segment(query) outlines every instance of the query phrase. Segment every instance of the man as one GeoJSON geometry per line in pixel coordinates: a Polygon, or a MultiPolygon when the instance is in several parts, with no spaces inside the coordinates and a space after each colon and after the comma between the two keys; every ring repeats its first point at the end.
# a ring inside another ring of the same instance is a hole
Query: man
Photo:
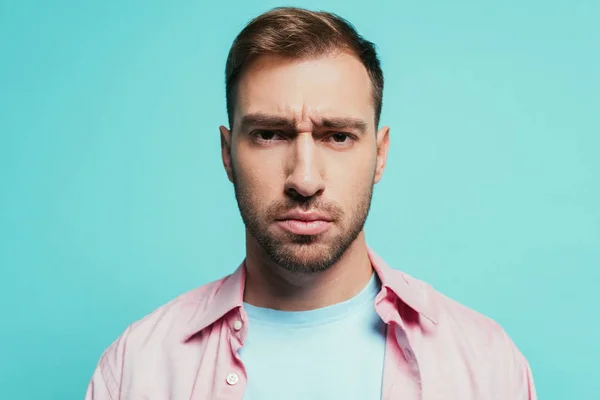
{"type": "Polygon", "coordinates": [[[373,187],[382,177],[389,148],[389,127],[378,128],[382,102],[383,76],[373,44],[361,38],[347,22],[332,14],[293,8],[277,8],[257,17],[241,32],[232,45],[226,64],[226,87],[229,128],[221,127],[222,161],[233,187],[246,230],[246,258],[233,274],[185,294],[130,326],[104,353],[89,385],[86,399],[242,399],[246,400],[295,399],[475,399],[524,400],[537,398],[527,361],[497,324],[436,292],[429,286],[389,266],[367,246],[363,229],[371,201],[373,187]]]}

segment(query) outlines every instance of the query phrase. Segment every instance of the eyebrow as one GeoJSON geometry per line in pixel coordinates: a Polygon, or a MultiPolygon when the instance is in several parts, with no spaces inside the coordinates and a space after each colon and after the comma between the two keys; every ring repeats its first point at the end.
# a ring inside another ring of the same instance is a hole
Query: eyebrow
{"type": "MultiPolygon", "coordinates": [[[[244,115],[241,120],[241,128],[246,129],[252,126],[257,126],[261,127],[288,130],[295,130],[296,128],[293,120],[289,118],[259,113],[250,114],[244,115]]],[[[317,125],[319,127],[329,129],[349,129],[361,132],[361,133],[366,131],[368,127],[367,123],[361,119],[349,117],[332,117],[328,118],[323,118],[321,124],[317,125]]]]}

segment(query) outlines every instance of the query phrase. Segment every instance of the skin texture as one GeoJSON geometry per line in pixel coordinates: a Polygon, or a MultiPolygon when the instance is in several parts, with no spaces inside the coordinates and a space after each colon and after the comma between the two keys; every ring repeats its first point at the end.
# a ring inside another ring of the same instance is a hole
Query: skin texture
{"type": "Polygon", "coordinates": [[[372,87],[367,71],[357,58],[345,52],[333,52],[314,59],[300,60],[285,59],[274,56],[262,56],[253,61],[241,76],[232,130],[220,126],[223,163],[228,177],[233,184],[240,212],[246,227],[247,271],[244,301],[254,305],[284,310],[307,310],[334,304],[351,298],[365,286],[372,274],[363,227],[369,211],[374,184],[381,179],[385,166],[389,144],[389,127],[384,127],[376,132],[372,87]],[[328,221],[326,231],[316,234],[296,234],[282,227],[281,219],[289,219],[284,215],[293,210],[304,212],[317,212],[328,221]]]}

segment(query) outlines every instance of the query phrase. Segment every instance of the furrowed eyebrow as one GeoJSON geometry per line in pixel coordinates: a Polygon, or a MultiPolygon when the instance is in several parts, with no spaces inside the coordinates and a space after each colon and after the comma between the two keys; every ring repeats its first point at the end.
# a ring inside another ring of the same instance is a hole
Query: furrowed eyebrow
{"type": "Polygon", "coordinates": [[[368,129],[368,125],[365,121],[355,118],[341,117],[339,118],[324,118],[322,122],[322,127],[328,129],[346,129],[355,130],[360,132],[364,132],[368,129]]]}
{"type": "MultiPolygon", "coordinates": [[[[255,113],[253,114],[248,114],[243,116],[241,122],[241,128],[246,129],[253,126],[286,130],[295,130],[296,128],[294,121],[288,118],[259,113],[255,113]]],[[[330,118],[322,118],[322,124],[316,128],[332,129],[334,130],[341,129],[346,129],[364,132],[368,129],[368,124],[364,121],[360,119],[348,117],[334,117],[330,118]]]]}
{"type": "Polygon", "coordinates": [[[243,116],[241,122],[241,128],[244,129],[253,126],[258,126],[268,128],[275,128],[279,129],[292,130],[295,128],[293,120],[283,117],[274,116],[266,114],[257,113],[255,114],[248,114],[243,116]]]}

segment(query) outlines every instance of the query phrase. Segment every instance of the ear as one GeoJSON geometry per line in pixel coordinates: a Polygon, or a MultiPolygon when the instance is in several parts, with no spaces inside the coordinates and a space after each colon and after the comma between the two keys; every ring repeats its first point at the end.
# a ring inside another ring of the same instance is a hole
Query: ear
{"type": "Polygon", "coordinates": [[[376,168],[374,180],[374,183],[377,183],[381,180],[386,164],[389,146],[389,131],[390,129],[387,125],[378,131],[376,140],[377,142],[377,151],[376,168]]]}
{"type": "Polygon", "coordinates": [[[232,132],[223,126],[220,126],[221,145],[222,161],[229,180],[233,183],[232,155],[231,157],[232,132]]]}

